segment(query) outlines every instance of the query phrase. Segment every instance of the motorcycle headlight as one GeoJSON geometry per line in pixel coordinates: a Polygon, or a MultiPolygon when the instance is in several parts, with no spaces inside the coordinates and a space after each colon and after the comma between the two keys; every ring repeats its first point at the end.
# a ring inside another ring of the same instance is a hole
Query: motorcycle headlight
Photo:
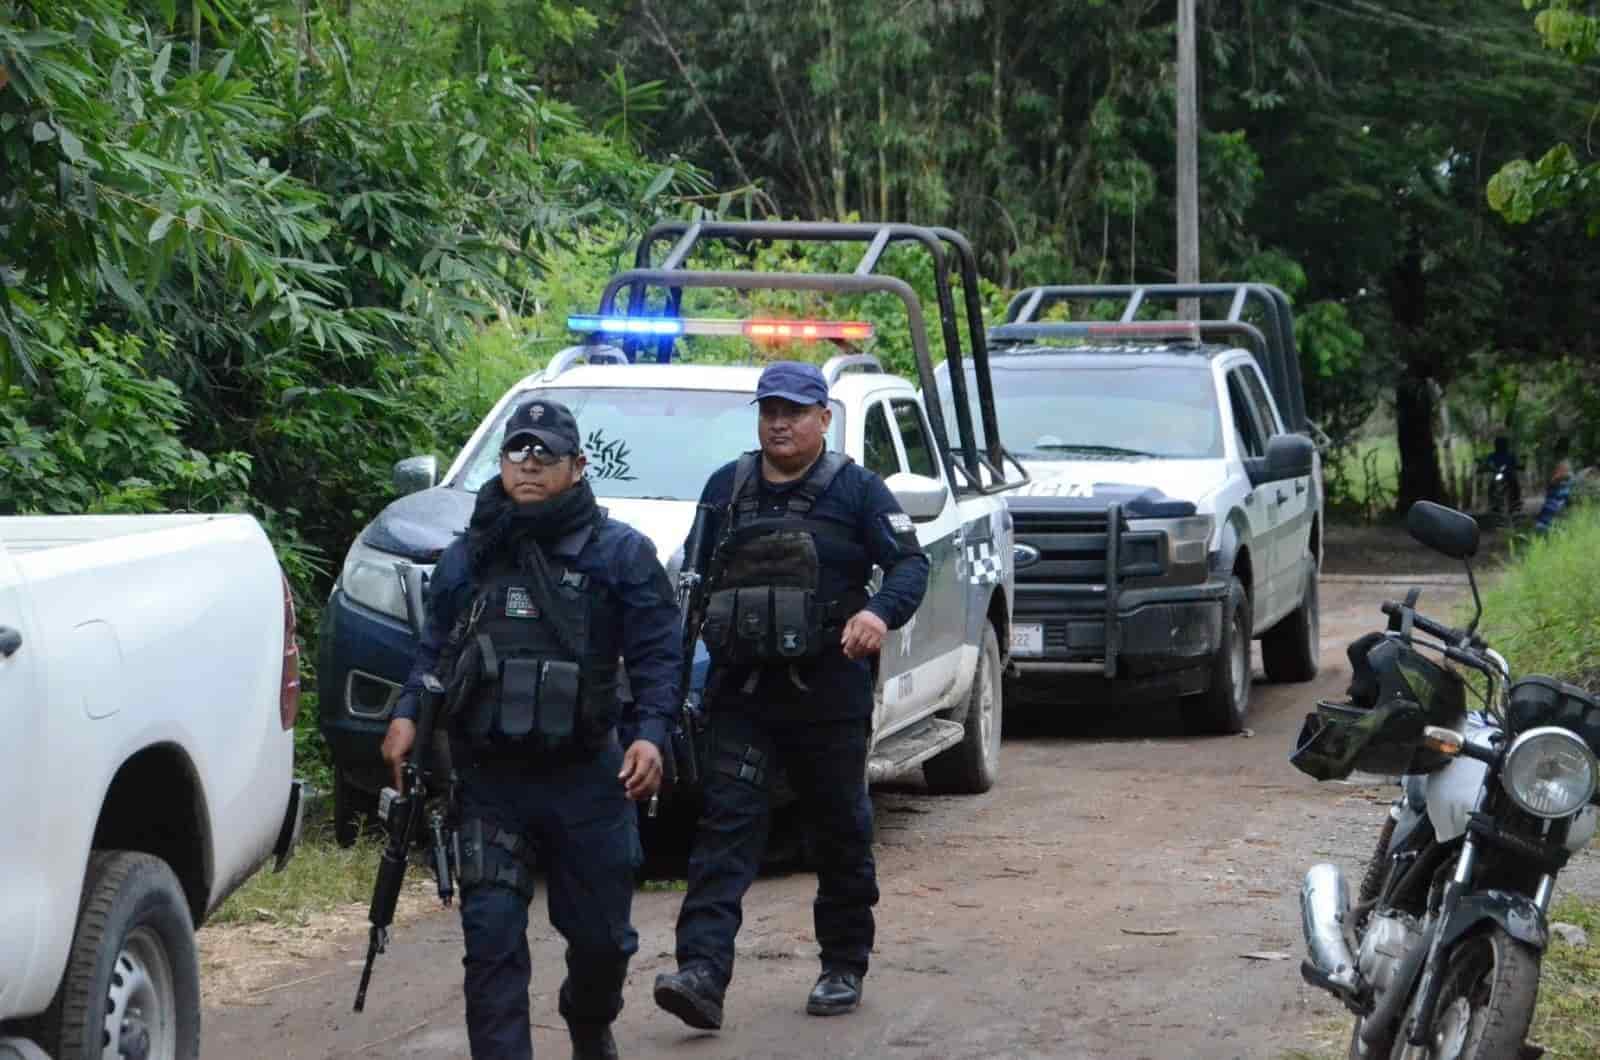
{"type": "Polygon", "coordinates": [[[1170,563],[1174,566],[1204,565],[1207,561],[1209,553],[1208,547],[1215,521],[1211,515],[1195,515],[1178,518],[1129,520],[1129,529],[1136,531],[1165,531],[1168,537],[1170,563]]]}
{"type": "Polygon", "coordinates": [[[403,590],[395,564],[403,561],[400,557],[365,546],[358,540],[352,546],[347,554],[340,576],[340,583],[347,597],[361,605],[403,621],[408,617],[403,590]]]}
{"type": "Polygon", "coordinates": [[[1595,755],[1578,735],[1557,725],[1531,729],[1517,737],[1507,754],[1502,770],[1502,783],[1514,803],[1532,816],[1550,819],[1566,817],[1579,811],[1595,794],[1598,769],[1595,755]]]}

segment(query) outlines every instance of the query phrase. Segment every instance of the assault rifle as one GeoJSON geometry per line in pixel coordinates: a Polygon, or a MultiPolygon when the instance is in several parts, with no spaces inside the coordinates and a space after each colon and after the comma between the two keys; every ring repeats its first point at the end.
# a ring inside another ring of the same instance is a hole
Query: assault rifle
{"type": "Polygon", "coordinates": [[[703,714],[692,690],[694,655],[705,613],[704,580],[713,540],[707,531],[709,518],[715,510],[711,505],[699,503],[685,545],[677,586],[682,641],[681,684],[682,699],[678,721],[672,736],[672,742],[676,784],[691,788],[699,785],[699,762],[695,740],[696,734],[704,728],[703,714]]]}
{"type": "MultiPolygon", "coordinates": [[[[386,786],[380,794],[378,812],[387,836],[376,877],[369,913],[370,928],[369,945],[353,1009],[361,1013],[377,954],[385,952],[411,850],[426,842],[441,904],[451,905],[460,864],[459,838],[449,812],[455,801],[455,778],[449,764],[447,747],[434,744],[445,689],[436,674],[425,674],[419,702],[415,741],[401,772],[402,792],[386,786]]],[[[414,602],[412,626],[420,634],[421,625],[420,595],[416,567],[396,565],[409,603],[414,602]]]]}

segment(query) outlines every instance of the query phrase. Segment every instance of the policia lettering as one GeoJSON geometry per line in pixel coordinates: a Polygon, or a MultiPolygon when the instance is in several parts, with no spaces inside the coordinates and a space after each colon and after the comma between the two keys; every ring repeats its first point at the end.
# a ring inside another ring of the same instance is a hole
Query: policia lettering
{"type": "MultiPolygon", "coordinates": [[[[702,636],[713,661],[721,667],[748,668],[745,691],[751,691],[762,667],[815,660],[837,644],[844,625],[868,600],[859,589],[833,601],[818,598],[820,570],[815,538],[824,534],[855,550],[861,549],[848,527],[808,517],[815,503],[850,460],[849,456],[829,450],[790,496],[784,513],[776,517],[761,515],[756,482],[761,453],[743,453],[736,467],[731,498],[722,520],[723,528],[709,566],[707,602],[702,636]]],[[[791,679],[805,687],[791,666],[791,679]]]]}
{"type": "Polygon", "coordinates": [[[451,717],[458,718],[471,750],[477,757],[533,756],[600,749],[608,740],[609,705],[616,699],[618,680],[616,651],[593,650],[591,630],[616,628],[618,620],[602,587],[592,586],[587,575],[563,567],[552,571],[540,548],[524,547],[521,567],[502,559],[490,566],[469,607],[460,651],[448,687],[446,705],[451,717]]]}

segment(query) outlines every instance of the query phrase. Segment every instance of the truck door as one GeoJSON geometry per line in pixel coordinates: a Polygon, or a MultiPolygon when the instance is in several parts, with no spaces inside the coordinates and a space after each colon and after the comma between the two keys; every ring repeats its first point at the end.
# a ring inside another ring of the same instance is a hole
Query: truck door
{"type": "MultiPolygon", "coordinates": [[[[879,680],[883,695],[885,713],[879,728],[889,733],[925,712],[940,691],[944,658],[953,647],[950,632],[943,628],[951,620],[940,616],[941,607],[949,607],[948,586],[958,580],[956,535],[959,525],[954,503],[948,503],[939,518],[917,522],[918,541],[930,555],[929,587],[921,605],[907,625],[890,632],[881,651],[879,680]]],[[[905,408],[894,408],[889,401],[877,400],[868,404],[864,422],[864,465],[885,480],[901,472],[928,473],[943,479],[928,447],[928,434],[920,418],[910,419],[905,408]],[[909,457],[898,421],[903,417],[913,424],[909,457]]],[[[910,411],[920,417],[920,409],[910,399],[895,399],[894,405],[910,405],[910,411]]]]}
{"type": "Polygon", "coordinates": [[[36,854],[43,844],[39,813],[46,800],[40,798],[38,771],[49,750],[42,745],[43,645],[36,637],[26,591],[15,562],[0,539],[0,730],[6,734],[4,749],[0,751],[0,805],[7,807],[6,818],[0,825],[0,863],[5,865],[5,885],[0,897],[0,1010],[20,990],[33,962],[44,882],[43,866],[36,854]]]}
{"type": "MultiPolygon", "coordinates": [[[[1283,484],[1265,483],[1252,489],[1245,500],[1244,509],[1250,525],[1252,541],[1251,550],[1254,581],[1252,602],[1253,624],[1256,630],[1264,629],[1282,614],[1280,577],[1279,541],[1282,522],[1279,496],[1283,484]]],[[[1246,365],[1239,365],[1228,370],[1227,385],[1235,442],[1240,460],[1252,461],[1264,458],[1269,428],[1259,420],[1246,377],[1253,369],[1246,365]]]]}
{"type": "MultiPolygon", "coordinates": [[[[1281,592],[1285,612],[1298,607],[1303,575],[1302,561],[1309,553],[1309,534],[1312,509],[1310,492],[1312,479],[1308,474],[1270,484],[1274,497],[1278,502],[1277,562],[1275,577],[1281,592]]],[[[1266,425],[1268,439],[1286,433],[1286,429],[1257,366],[1253,364],[1246,368],[1244,377],[1259,420],[1266,425]]]]}

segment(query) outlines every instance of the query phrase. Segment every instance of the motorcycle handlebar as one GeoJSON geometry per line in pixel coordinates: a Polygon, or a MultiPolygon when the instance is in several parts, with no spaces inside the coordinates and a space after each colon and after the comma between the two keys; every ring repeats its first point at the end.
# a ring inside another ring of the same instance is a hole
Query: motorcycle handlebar
{"type": "MultiPolygon", "coordinates": [[[[1469,633],[1434,621],[1412,609],[1411,613],[1414,626],[1452,646],[1464,643],[1480,652],[1488,646],[1476,633],[1469,633]]],[[[1382,604],[1382,611],[1386,616],[1399,617],[1407,610],[1403,605],[1390,601],[1382,604]]]]}

